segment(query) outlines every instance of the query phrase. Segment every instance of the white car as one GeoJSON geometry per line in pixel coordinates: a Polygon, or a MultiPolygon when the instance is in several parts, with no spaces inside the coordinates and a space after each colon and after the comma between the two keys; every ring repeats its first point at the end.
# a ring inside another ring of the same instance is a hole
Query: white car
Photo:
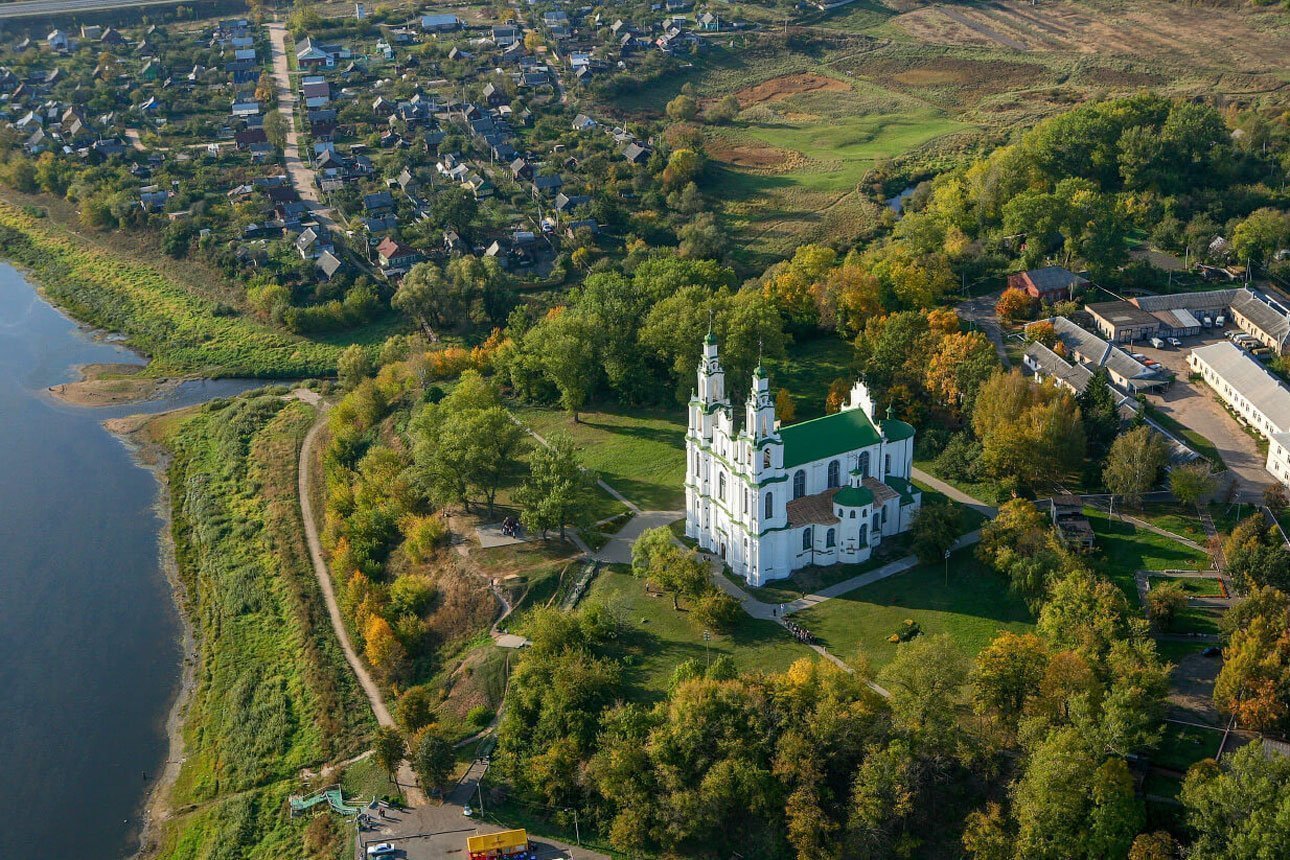
{"type": "Polygon", "coordinates": [[[1166,340],[1171,346],[1176,347],[1181,347],[1182,345],[1181,340],[1175,337],[1170,337],[1166,340]]]}
{"type": "Polygon", "coordinates": [[[469,805],[465,805],[463,809],[463,816],[470,817],[474,814],[472,809],[469,805]]]}
{"type": "Polygon", "coordinates": [[[376,844],[368,847],[366,851],[366,856],[370,858],[385,857],[392,857],[395,853],[395,847],[390,843],[386,842],[376,844]]]}

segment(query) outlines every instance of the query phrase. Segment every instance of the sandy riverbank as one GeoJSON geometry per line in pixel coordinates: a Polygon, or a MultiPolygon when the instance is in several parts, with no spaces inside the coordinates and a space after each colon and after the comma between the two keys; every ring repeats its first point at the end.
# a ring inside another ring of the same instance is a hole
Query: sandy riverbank
{"type": "Polygon", "coordinates": [[[143,365],[120,363],[84,365],[76,368],[82,378],[72,382],[52,386],[47,390],[52,396],[72,405],[88,407],[123,405],[161,397],[177,388],[183,380],[142,376],[143,365]]]}
{"type": "Polygon", "coordinates": [[[173,812],[170,802],[171,790],[178,776],[186,754],[183,732],[184,714],[196,684],[197,651],[193,628],[188,615],[188,596],[178,571],[171,528],[171,496],[166,474],[170,454],[161,441],[162,429],[183,414],[200,407],[190,406],[163,413],[114,418],[103,422],[104,427],[120,438],[140,465],[152,472],[158,487],[154,511],[162,523],[158,536],[160,562],[171,589],[181,628],[181,677],[179,686],[166,717],[167,752],[162,771],[155,779],[145,802],[137,858],[152,857],[158,846],[158,828],[173,812]]]}

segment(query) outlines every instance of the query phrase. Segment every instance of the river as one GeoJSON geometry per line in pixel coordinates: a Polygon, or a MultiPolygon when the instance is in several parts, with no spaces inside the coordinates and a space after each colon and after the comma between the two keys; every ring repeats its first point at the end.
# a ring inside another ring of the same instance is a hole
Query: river
{"type": "Polygon", "coordinates": [[[66,405],[47,394],[47,387],[76,378],[75,368],[81,364],[142,361],[127,349],[95,339],[40,298],[19,271],[0,263],[0,806],[8,823],[0,827],[0,857],[47,856],[106,858],[129,856],[136,849],[143,803],[168,754],[164,723],[180,682],[181,626],[159,558],[156,480],[100,422],[110,417],[171,409],[246,389],[253,384],[239,379],[186,383],[162,398],[139,404],[92,409],[66,405]]]}

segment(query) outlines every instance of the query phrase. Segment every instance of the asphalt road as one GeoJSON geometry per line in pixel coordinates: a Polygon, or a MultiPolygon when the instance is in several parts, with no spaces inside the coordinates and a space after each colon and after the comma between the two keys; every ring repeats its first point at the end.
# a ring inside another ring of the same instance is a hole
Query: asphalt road
{"type": "Polygon", "coordinates": [[[59,15],[80,13],[90,11],[149,6],[170,5],[179,5],[184,0],[24,0],[24,2],[0,3],[0,19],[11,19],[33,17],[51,17],[59,15]]]}

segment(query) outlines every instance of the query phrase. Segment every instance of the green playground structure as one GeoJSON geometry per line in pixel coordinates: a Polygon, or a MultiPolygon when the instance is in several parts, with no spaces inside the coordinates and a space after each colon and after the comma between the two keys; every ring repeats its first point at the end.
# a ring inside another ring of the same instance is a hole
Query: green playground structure
{"type": "Polygon", "coordinates": [[[296,816],[314,808],[326,802],[334,812],[348,816],[356,815],[361,811],[360,807],[352,806],[345,803],[340,785],[333,785],[308,796],[292,795],[289,799],[292,815],[296,816]]]}

